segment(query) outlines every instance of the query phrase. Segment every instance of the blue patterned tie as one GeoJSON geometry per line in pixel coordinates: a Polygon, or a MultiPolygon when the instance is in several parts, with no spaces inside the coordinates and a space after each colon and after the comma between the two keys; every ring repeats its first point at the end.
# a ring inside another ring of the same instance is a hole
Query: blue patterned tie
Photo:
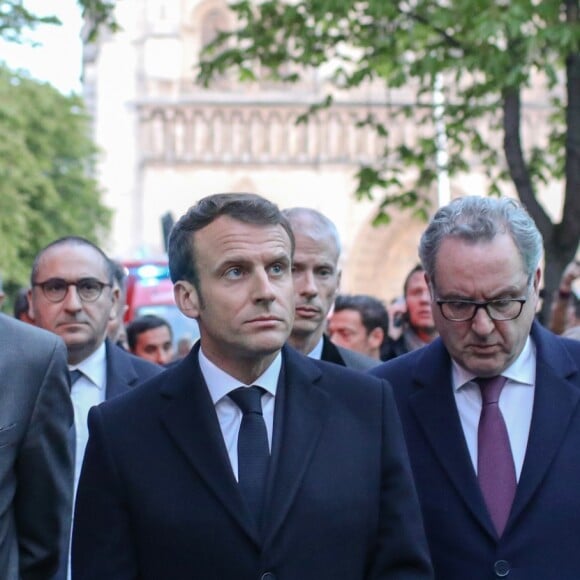
{"type": "Polygon", "coordinates": [[[490,515],[499,537],[503,533],[511,508],[517,487],[515,467],[507,430],[505,422],[499,406],[499,397],[507,379],[501,376],[486,378],[480,378],[476,380],[480,388],[482,397],[482,408],[478,430],[478,481],[490,515]]]}
{"type": "Polygon", "coordinates": [[[230,392],[229,396],[241,410],[243,414],[238,437],[238,480],[241,492],[256,521],[260,526],[265,492],[266,479],[270,455],[266,427],[262,412],[261,397],[265,390],[260,387],[253,386],[251,387],[241,387],[230,392]]]}

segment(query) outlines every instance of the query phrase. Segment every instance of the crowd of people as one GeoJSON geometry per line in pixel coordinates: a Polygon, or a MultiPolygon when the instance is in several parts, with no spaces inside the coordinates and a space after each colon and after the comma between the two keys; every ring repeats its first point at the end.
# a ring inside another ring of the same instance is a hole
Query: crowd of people
{"type": "Polygon", "coordinates": [[[231,193],[208,196],[191,207],[173,227],[168,244],[169,268],[178,310],[197,321],[201,336],[194,346],[185,340],[177,354],[170,323],[155,315],[139,316],[125,326],[124,269],[93,243],[79,236],[62,237],[39,251],[31,267],[30,288],[16,297],[13,317],[0,314],[0,506],[0,577],[10,580],[176,580],[196,578],[227,580],[388,580],[484,580],[503,577],[525,580],[575,580],[580,577],[580,493],[580,463],[575,460],[580,439],[580,341],[575,339],[579,307],[573,284],[580,276],[580,264],[574,261],[565,269],[546,329],[537,320],[541,280],[542,238],[519,201],[468,195],[437,210],[419,241],[419,263],[406,276],[400,297],[386,305],[374,296],[341,294],[341,242],[336,226],[322,213],[305,207],[282,210],[260,195],[231,193]]]}

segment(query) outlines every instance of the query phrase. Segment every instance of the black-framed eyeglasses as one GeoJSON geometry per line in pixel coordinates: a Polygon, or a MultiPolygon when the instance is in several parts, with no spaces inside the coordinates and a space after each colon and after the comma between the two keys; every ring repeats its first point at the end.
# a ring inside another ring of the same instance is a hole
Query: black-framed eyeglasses
{"type": "Polygon", "coordinates": [[[64,300],[70,286],[75,286],[79,297],[84,302],[94,302],[100,297],[104,288],[113,286],[112,284],[102,282],[96,278],[88,277],[74,281],[70,281],[60,278],[50,278],[42,282],[33,283],[33,286],[40,287],[46,299],[54,303],[58,303],[64,300]]]}
{"type": "Polygon", "coordinates": [[[483,308],[491,319],[495,321],[506,321],[515,319],[519,317],[527,299],[499,299],[481,302],[462,300],[438,300],[436,301],[444,318],[450,321],[457,322],[464,322],[472,320],[476,316],[478,309],[483,308]]]}

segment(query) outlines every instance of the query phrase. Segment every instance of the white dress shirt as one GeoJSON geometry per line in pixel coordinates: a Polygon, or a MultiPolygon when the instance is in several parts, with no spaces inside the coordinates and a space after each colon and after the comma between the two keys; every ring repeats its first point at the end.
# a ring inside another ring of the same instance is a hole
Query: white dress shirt
{"type": "Polygon", "coordinates": [[[76,448],[75,461],[74,484],[75,496],[83,459],[89,435],[88,430],[87,419],[90,408],[104,401],[106,393],[106,348],[104,342],[94,353],[77,365],[69,366],[69,370],[79,369],[83,374],[71,387],[71,397],[73,405],[76,436],[76,448]]]}
{"type": "Polygon", "coordinates": [[[321,360],[324,342],[324,340],[322,336],[321,337],[319,341],[315,347],[307,354],[307,356],[316,360],[321,360]]]}
{"type": "MultiPolygon", "coordinates": [[[[532,415],[535,389],[536,361],[536,348],[529,336],[522,351],[515,361],[501,374],[508,379],[500,395],[499,406],[505,421],[512,451],[516,472],[516,477],[519,482],[526,451],[532,415]]],[[[455,400],[468,449],[474,468],[477,474],[477,446],[478,427],[482,404],[481,393],[478,385],[472,380],[476,377],[453,361],[452,368],[452,377],[455,400]]]]}
{"type": "Polygon", "coordinates": [[[201,372],[208,387],[211,398],[213,402],[234,475],[238,480],[238,465],[237,444],[239,431],[243,414],[239,407],[227,396],[229,392],[241,386],[248,387],[254,385],[262,387],[266,391],[261,398],[264,421],[266,425],[269,446],[271,450],[272,440],[275,398],[282,361],[282,356],[280,352],[264,373],[260,376],[250,385],[244,385],[238,380],[219,368],[204,355],[202,348],[199,349],[199,361],[201,372]]]}

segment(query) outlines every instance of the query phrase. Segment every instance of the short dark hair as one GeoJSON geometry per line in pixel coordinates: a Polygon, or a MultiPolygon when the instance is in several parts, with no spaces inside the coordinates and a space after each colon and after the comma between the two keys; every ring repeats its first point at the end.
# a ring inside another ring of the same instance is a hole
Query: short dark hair
{"type": "Polygon", "coordinates": [[[126,326],[126,330],[127,340],[130,350],[133,351],[137,343],[137,339],[139,335],[150,330],[166,326],[168,328],[171,339],[173,338],[173,335],[171,327],[167,320],[156,315],[150,314],[143,315],[136,318],[126,326]]]}
{"type": "Polygon", "coordinates": [[[388,313],[383,303],[378,299],[373,296],[362,294],[356,295],[338,295],[335,300],[334,311],[338,312],[342,310],[354,310],[359,312],[363,324],[368,334],[378,327],[384,330],[385,339],[387,337],[389,328],[389,318],[388,313]]]}
{"type": "Polygon", "coordinates": [[[86,246],[95,250],[103,259],[107,273],[107,282],[112,284],[114,275],[113,263],[101,248],[87,239],[79,236],[64,236],[48,244],[38,252],[33,262],[30,281],[32,286],[36,283],[40,262],[45,253],[51,249],[59,246],[70,245],[86,246]]]}
{"type": "Polygon", "coordinates": [[[281,225],[290,238],[292,255],[294,251],[294,238],[289,222],[276,205],[268,200],[256,194],[244,193],[224,193],[211,195],[200,200],[185,213],[176,223],[170,232],[168,246],[168,257],[171,280],[175,283],[180,280],[185,280],[191,282],[199,292],[199,273],[197,269],[194,247],[194,234],[214,221],[221,216],[227,216],[244,223],[258,225],[281,225]]]}
{"type": "Polygon", "coordinates": [[[420,264],[416,264],[410,271],[407,275],[404,282],[403,289],[403,295],[406,299],[409,283],[410,285],[410,281],[414,274],[425,271],[422,265],[420,264]]]}

